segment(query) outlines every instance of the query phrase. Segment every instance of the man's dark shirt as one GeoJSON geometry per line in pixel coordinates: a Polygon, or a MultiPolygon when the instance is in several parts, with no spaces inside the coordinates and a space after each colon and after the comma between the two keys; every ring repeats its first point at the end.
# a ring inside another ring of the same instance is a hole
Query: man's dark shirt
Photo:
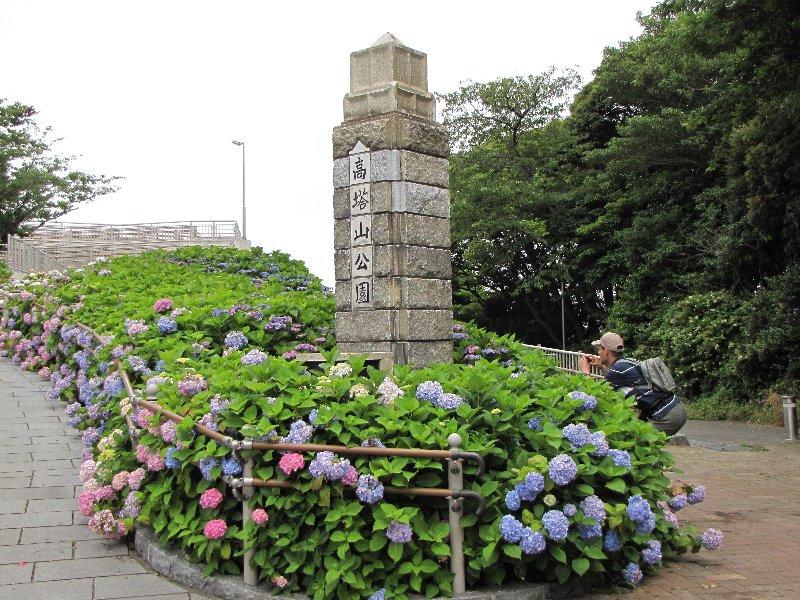
{"type": "Polygon", "coordinates": [[[618,358],[611,366],[604,377],[615,389],[623,392],[627,397],[631,395],[635,397],[637,405],[647,419],[652,418],[655,412],[661,417],[679,402],[678,398],[671,393],[650,388],[638,363],[626,358],[618,358]]]}

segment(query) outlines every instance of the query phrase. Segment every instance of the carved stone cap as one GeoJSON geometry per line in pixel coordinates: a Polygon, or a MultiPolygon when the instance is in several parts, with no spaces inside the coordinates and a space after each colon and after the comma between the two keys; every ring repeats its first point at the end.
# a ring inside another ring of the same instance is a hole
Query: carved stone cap
{"type": "Polygon", "coordinates": [[[344,120],[347,121],[397,111],[431,120],[435,119],[435,101],[433,95],[428,92],[427,71],[427,58],[426,54],[403,45],[394,35],[387,33],[368,48],[351,53],[350,64],[350,91],[344,98],[344,120]]]}

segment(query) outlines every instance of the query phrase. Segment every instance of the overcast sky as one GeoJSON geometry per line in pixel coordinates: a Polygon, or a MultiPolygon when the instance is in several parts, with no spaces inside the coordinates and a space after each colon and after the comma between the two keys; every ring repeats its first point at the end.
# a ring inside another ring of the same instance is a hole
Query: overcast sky
{"type": "Polygon", "coordinates": [[[230,142],[239,138],[247,143],[248,238],[268,250],[281,249],[304,261],[329,284],[333,279],[333,234],[330,131],[342,121],[342,99],[349,86],[349,53],[369,46],[388,30],[409,46],[427,53],[430,91],[452,91],[464,80],[488,81],[499,77],[539,73],[551,65],[577,68],[586,82],[601,60],[603,48],[640,34],[636,11],[647,12],[655,0],[465,1],[322,2],[130,0],[0,0],[0,97],[36,106],[41,125],[50,125],[62,140],[57,147],[60,152],[81,155],[76,165],[89,172],[123,176],[119,191],[74,211],[61,220],[86,222],[123,223],[202,219],[241,220],[241,150],[230,142]]]}

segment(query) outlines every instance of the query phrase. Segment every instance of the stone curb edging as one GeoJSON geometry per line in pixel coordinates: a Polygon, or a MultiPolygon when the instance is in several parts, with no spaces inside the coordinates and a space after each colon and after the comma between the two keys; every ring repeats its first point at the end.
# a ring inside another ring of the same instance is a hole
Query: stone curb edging
{"type": "MultiPolygon", "coordinates": [[[[285,600],[285,595],[276,596],[270,593],[264,585],[253,587],[245,584],[241,577],[220,575],[204,576],[202,565],[188,562],[178,549],[160,547],[157,537],[151,529],[138,525],[135,534],[135,551],[154,571],[181,585],[196,589],[204,594],[213,596],[226,600],[285,600]]],[[[583,595],[583,590],[576,586],[560,586],[548,583],[517,583],[501,588],[473,591],[454,597],[466,600],[554,600],[564,598],[577,598],[583,595]]],[[[299,600],[307,600],[306,596],[295,594],[290,597],[299,600]]]]}

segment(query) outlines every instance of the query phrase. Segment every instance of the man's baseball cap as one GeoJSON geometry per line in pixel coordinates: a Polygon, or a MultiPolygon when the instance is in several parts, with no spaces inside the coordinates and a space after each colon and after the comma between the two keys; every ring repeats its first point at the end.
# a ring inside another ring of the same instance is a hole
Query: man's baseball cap
{"type": "Polygon", "coordinates": [[[592,346],[601,346],[615,352],[620,352],[624,350],[624,344],[622,338],[617,333],[607,332],[602,335],[600,339],[592,342],[592,346]]]}

